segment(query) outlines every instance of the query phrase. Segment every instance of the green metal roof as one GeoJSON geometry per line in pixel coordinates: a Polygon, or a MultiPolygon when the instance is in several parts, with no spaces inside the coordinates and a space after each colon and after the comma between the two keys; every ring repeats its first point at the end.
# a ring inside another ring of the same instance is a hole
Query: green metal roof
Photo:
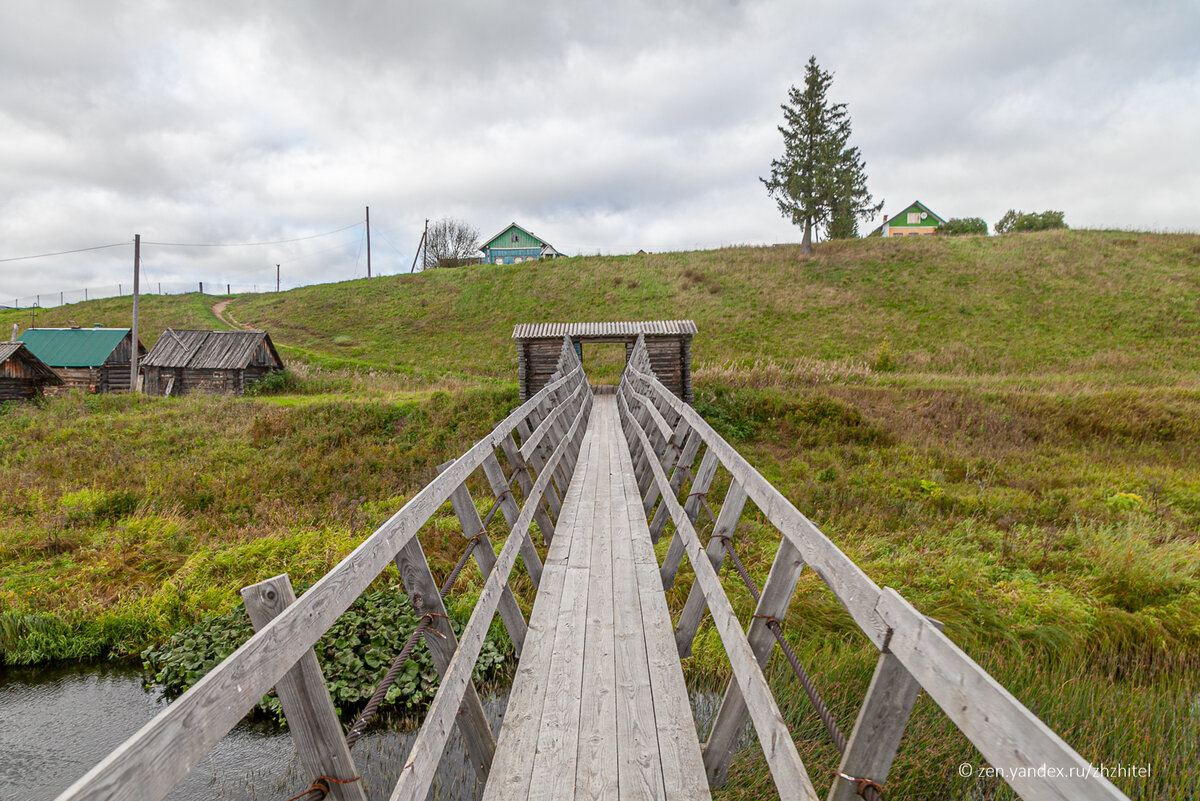
{"type": "Polygon", "coordinates": [[[52,367],[97,367],[103,365],[120,342],[131,333],[129,328],[68,328],[64,329],[27,329],[20,337],[28,349],[43,362],[52,367]]]}

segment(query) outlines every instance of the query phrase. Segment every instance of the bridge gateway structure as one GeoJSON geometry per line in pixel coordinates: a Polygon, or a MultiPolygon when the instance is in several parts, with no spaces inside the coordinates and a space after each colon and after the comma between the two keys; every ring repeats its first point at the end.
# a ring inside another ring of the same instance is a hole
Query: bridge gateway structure
{"type": "Polygon", "coordinates": [[[752,723],[780,798],[815,801],[819,793],[785,724],[762,670],[778,643],[820,713],[824,707],[780,628],[802,570],[810,568],[833,593],[881,656],[849,737],[845,737],[827,713],[821,715],[843,758],[826,796],[831,801],[879,798],[918,692],[923,688],[1023,799],[1122,799],[1126,797],[891,588],[880,588],[687,405],[657,380],[640,338],[616,390],[590,387],[570,338],[564,338],[556,371],[548,383],[441,473],[298,600],[284,575],[247,587],[242,593],[257,634],[59,796],[59,800],[157,801],[163,798],[272,687],[276,688],[303,766],[316,780],[306,798],[365,799],[349,748],[359,727],[344,735],[311,647],[382,571],[394,562],[421,621],[441,682],[388,799],[425,800],[452,730],[457,725],[488,798],[706,798],[722,782],[747,718],[752,723]],[[446,501],[451,502],[484,583],[471,618],[456,638],[416,534],[446,501]],[[698,742],[680,667],[706,611],[711,615],[733,671],[707,742],[698,742]],[[520,658],[499,738],[493,738],[471,677],[486,634],[498,612],[520,658]],[[778,550],[762,588],[757,587],[738,559],[735,531],[748,501],[781,533],[778,550]],[[757,601],[753,617],[739,621],[716,572],[728,557],[757,601]],[[694,574],[693,586],[674,629],[664,597],[686,559],[694,574]],[[510,587],[518,556],[537,593],[527,622],[510,587]],[[476,472],[494,500],[482,518],[466,481],[476,472]],[[706,496],[723,470],[729,486],[716,512],[706,496]],[[509,529],[497,553],[488,528],[498,516],[509,529]],[[653,547],[670,522],[673,533],[661,565],[653,547]],[[534,522],[548,546],[544,565],[530,533],[534,522]],[[703,514],[713,521],[707,544],[696,533],[703,514]]]}

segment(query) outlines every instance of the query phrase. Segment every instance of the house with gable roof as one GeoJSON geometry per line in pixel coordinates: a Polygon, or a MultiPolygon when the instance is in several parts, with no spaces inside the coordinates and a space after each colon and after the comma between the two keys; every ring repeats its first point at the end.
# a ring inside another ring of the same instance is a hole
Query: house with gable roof
{"type": "Polygon", "coordinates": [[[916,200],[900,213],[891,217],[885,215],[882,224],[867,236],[897,237],[904,236],[923,236],[935,234],[938,226],[947,222],[919,200],[916,200]]]}
{"type": "Polygon", "coordinates": [[[554,258],[562,256],[551,244],[513,222],[478,248],[484,254],[483,261],[490,264],[513,264],[548,258],[554,258]]]}

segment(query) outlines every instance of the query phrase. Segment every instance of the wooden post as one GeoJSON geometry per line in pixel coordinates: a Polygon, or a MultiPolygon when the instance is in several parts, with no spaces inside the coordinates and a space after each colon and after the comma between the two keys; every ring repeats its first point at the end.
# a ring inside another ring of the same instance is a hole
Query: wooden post
{"type": "MultiPolygon", "coordinates": [[[[468,682],[462,701],[457,711],[456,719],[472,764],[480,781],[486,783],[495,751],[495,742],[480,699],[473,683],[468,682]]],[[[446,610],[418,539],[413,536],[396,556],[395,563],[408,594],[418,615],[429,613],[446,616],[446,610]]],[[[447,617],[435,617],[434,628],[440,636],[427,637],[426,642],[439,674],[443,677],[458,648],[458,642],[447,617]]]]}
{"type": "MultiPolygon", "coordinates": [[[[313,778],[323,775],[345,780],[359,776],[352,759],[314,651],[310,647],[275,686],[296,748],[306,772],[313,778]]],[[[241,592],[247,612],[256,631],[262,629],[297,599],[287,575],[280,575],[244,588],[241,592]]],[[[330,783],[329,797],[338,801],[367,801],[360,781],[344,784],[330,783]]]]}
{"type": "MultiPolygon", "coordinates": [[[[727,545],[724,538],[733,536],[747,500],[747,495],[739,483],[734,479],[728,490],[712,535],[706,547],[706,554],[715,569],[719,572],[727,552],[727,545]]],[[[691,656],[693,641],[704,614],[706,606],[703,594],[694,583],[684,604],[675,634],[677,648],[681,658],[691,656]]]]}
{"type": "Polygon", "coordinates": [[[138,366],[139,355],[138,350],[139,283],[140,263],[140,234],[135,234],[134,269],[134,283],[132,313],[131,344],[130,393],[137,392],[138,366]]]}
{"type": "MultiPolygon", "coordinates": [[[[871,780],[881,785],[885,783],[921,686],[893,654],[885,650],[881,655],[838,770],[842,774],[871,780]]],[[[858,797],[855,783],[836,777],[827,796],[828,801],[855,801],[858,797]]]]}
{"type": "MultiPolygon", "coordinates": [[[[711,449],[707,449],[689,489],[689,494],[682,505],[690,523],[694,524],[702,507],[702,500],[710,487],[719,463],[716,453],[711,449]]],[[[675,533],[669,545],[660,570],[663,581],[664,590],[673,586],[680,565],[685,551],[685,545],[679,533],[677,524],[675,533]]]]}
{"type": "MultiPolygon", "coordinates": [[[[705,767],[711,787],[725,783],[730,762],[748,714],[747,706],[736,681],[731,680],[703,750],[705,767]]],[[[782,620],[785,616],[804,565],[798,552],[785,537],[781,541],[756,609],[756,615],[770,616],[782,620]]],[[[746,636],[760,668],[765,669],[776,640],[763,619],[757,618],[752,621],[746,636]]]]}
{"type": "MultiPolygon", "coordinates": [[[[470,494],[465,484],[461,484],[450,496],[451,502],[460,523],[464,537],[469,539],[480,535],[480,541],[473,549],[472,554],[483,578],[487,579],[495,565],[495,551],[491,541],[488,537],[470,494]]],[[[527,624],[509,584],[506,582],[503,587],[499,608],[499,613],[519,658],[522,652],[527,628],[527,624]]],[[[528,546],[522,542],[521,551],[523,558],[531,549],[536,557],[536,550],[529,539],[528,546]]],[[[453,464],[452,460],[439,466],[439,473],[453,464]]]]}

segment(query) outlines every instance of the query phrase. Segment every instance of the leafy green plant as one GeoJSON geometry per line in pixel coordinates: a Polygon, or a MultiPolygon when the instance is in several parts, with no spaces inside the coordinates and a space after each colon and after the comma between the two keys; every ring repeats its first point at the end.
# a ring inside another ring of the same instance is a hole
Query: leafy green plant
{"type": "MultiPolygon", "coordinates": [[[[339,713],[349,713],[367,701],[420,620],[406,595],[390,587],[363,593],[314,646],[331,697],[339,713]]],[[[242,607],[224,614],[211,616],[172,636],[167,643],[144,650],[142,663],[152,682],[161,686],[172,696],[187,690],[249,638],[254,632],[242,607]]],[[[440,679],[427,649],[418,645],[386,696],[385,707],[404,712],[424,707],[434,696],[440,679]]],[[[481,680],[495,676],[512,650],[506,641],[488,634],[476,666],[475,677],[481,680]]],[[[281,719],[281,710],[276,697],[267,696],[256,709],[281,719]]],[[[452,615],[451,622],[457,633],[461,631],[462,621],[452,615]]]]}
{"type": "Polygon", "coordinates": [[[262,396],[293,393],[301,389],[302,382],[295,372],[287,368],[280,370],[274,370],[269,372],[261,378],[245,387],[245,394],[249,396],[262,396]]]}

